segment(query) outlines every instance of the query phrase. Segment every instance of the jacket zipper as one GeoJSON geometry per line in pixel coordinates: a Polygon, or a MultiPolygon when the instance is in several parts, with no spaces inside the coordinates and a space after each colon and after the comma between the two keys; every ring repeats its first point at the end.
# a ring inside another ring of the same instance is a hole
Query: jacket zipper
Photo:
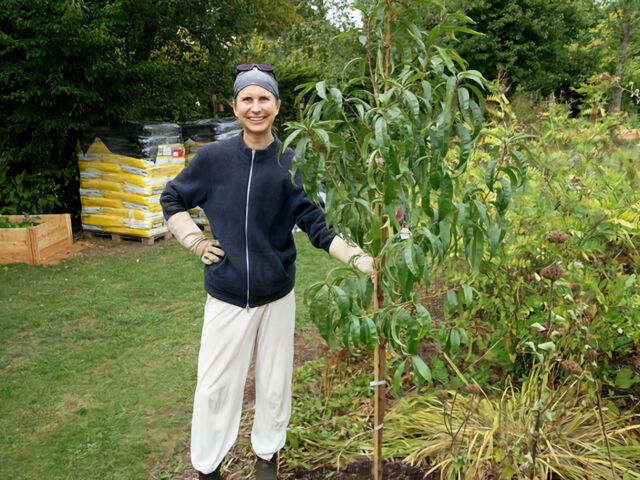
{"type": "Polygon", "coordinates": [[[247,188],[246,198],[245,221],[245,248],[246,270],[246,278],[247,282],[246,293],[246,309],[249,310],[250,306],[249,302],[250,296],[250,289],[249,285],[250,277],[249,252],[248,245],[248,225],[249,207],[249,203],[251,184],[253,169],[255,154],[255,150],[252,150],[250,168],[248,181],[247,188]]]}

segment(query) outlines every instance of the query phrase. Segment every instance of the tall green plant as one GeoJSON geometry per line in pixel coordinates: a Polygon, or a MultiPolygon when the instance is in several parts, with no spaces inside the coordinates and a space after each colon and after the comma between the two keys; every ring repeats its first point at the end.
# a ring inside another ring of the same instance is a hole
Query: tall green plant
{"type": "Polygon", "coordinates": [[[381,450],[385,388],[385,363],[389,349],[396,387],[407,365],[411,365],[419,386],[431,379],[430,367],[418,353],[420,342],[430,330],[430,313],[421,305],[415,287],[429,283],[432,266],[463,250],[474,270],[478,270],[485,254],[496,253],[507,229],[504,218],[514,188],[522,182],[527,163],[518,146],[526,137],[499,137],[490,151],[483,181],[474,183],[464,176],[470,158],[484,136],[482,112],[483,94],[492,87],[478,71],[466,70],[466,62],[445,42],[461,32],[474,33],[464,25],[471,20],[460,14],[447,14],[435,1],[423,0],[407,3],[380,0],[359,8],[363,13],[363,27],[353,31],[363,45],[363,54],[346,65],[342,80],[334,85],[324,81],[302,86],[300,96],[308,101],[301,121],[288,123],[290,132],[282,148],[295,144],[297,168],[301,170],[309,197],[314,198],[325,189],[327,218],[339,232],[375,258],[375,272],[371,281],[345,267],[335,269],[324,283],[313,285],[306,293],[312,317],[328,345],[375,350],[375,400],[373,477],[380,480],[381,450]],[[416,25],[421,13],[426,7],[439,9],[439,20],[431,30],[422,30],[416,25]]]}

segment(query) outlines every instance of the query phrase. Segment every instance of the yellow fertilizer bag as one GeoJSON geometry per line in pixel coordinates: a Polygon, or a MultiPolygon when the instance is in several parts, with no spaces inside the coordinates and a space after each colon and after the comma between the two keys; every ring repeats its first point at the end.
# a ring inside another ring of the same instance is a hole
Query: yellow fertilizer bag
{"type": "Polygon", "coordinates": [[[105,180],[101,178],[92,178],[80,177],[80,189],[98,189],[103,192],[106,190],[111,190],[115,191],[122,190],[123,186],[120,182],[110,181],[105,180]]]}
{"type": "Polygon", "coordinates": [[[120,165],[115,163],[110,163],[98,161],[85,161],[79,160],[78,164],[80,172],[87,171],[94,171],[114,173],[118,173],[122,172],[120,165]]]}
{"type": "Polygon", "coordinates": [[[185,166],[181,164],[165,164],[163,165],[155,165],[144,168],[135,167],[130,165],[121,165],[122,172],[139,176],[150,178],[174,178],[185,166]]]}
{"type": "Polygon", "coordinates": [[[122,201],[114,199],[111,199],[100,196],[80,196],[81,204],[83,208],[94,208],[107,207],[111,208],[118,209],[124,208],[122,201]]]}
{"type": "Polygon", "coordinates": [[[124,202],[128,202],[141,205],[145,205],[149,206],[156,205],[160,206],[160,195],[142,195],[129,192],[125,191],[108,191],[104,192],[104,196],[108,198],[112,198],[124,202]]]}
{"type": "Polygon", "coordinates": [[[126,220],[121,217],[108,215],[98,214],[93,214],[81,213],[81,220],[82,224],[98,226],[107,227],[122,227],[126,220]]]}
{"type": "Polygon", "coordinates": [[[152,221],[163,220],[163,215],[162,211],[149,212],[138,209],[128,208],[121,208],[99,207],[100,211],[95,213],[101,213],[106,215],[117,216],[129,220],[152,221]]]}
{"type": "Polygon", "coordinates": [[[111,154],[102,155],[102,162],[116,164],[122,168],[122,166],[127,165],[140,168],[147,168],[153,166],[154,164],[153,162],[143,159],[131,157],[123,155],[111,154]]]}

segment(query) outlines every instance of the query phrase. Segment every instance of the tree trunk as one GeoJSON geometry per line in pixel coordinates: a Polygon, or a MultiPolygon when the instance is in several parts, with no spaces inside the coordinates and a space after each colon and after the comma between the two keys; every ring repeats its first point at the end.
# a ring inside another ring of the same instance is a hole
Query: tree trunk
{"type": "Polygon", "coordinates": [[[618,48],[615,71],[615,83],[610,106],[609,107],[609,114],[614,113],[619,111],[621,107],[621,103],[623,88],[621,84],[628,52],[629,42],[632,31],[631,16],[632,18],[634,0],[628,0],[624,2],[622,15],[621,26],[620,44],[618,48]]]}

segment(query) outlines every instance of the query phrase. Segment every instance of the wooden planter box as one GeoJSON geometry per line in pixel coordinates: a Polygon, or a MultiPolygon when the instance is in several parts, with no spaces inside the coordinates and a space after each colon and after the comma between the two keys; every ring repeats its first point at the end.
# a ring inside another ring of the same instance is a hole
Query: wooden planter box
{"type": "MultiPolygon", "coordinates": [[[[39,217],[38,225],[24,228],[0,228],[0,264],[14,263],[21,262],[31,264],[41,264],[49,258],[62,250],[66,249],[73,244],[70,214],[32,215],[32,217],[39,217]]],[[[8,215],[9,220],[14,223],[22,222],[23,215],[8,215]]]]}

